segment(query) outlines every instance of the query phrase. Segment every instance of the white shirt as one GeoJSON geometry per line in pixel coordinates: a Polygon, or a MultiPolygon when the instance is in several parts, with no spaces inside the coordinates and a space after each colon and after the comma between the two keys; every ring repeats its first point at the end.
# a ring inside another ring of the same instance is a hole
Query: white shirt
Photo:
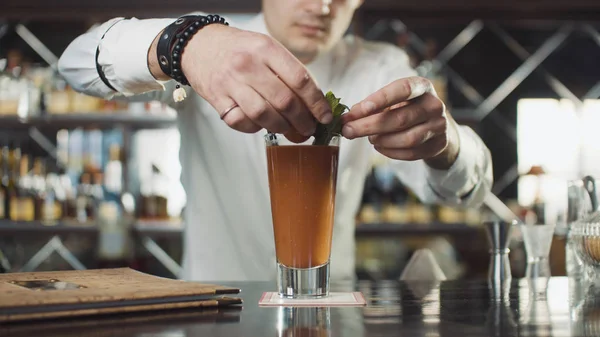
{"type": "MultiPolygon", "coordinates": [[[[72,42],[59,60],[59,70],[75,90],[100,97],[139,100],[160,99],[178,111],[178,125],[181,136],[180,160],[182,167],[182,183],[187,193],[187,203],[184,213],[186,226],[184,240],[183,279],[203,281],[275,280],[276,264],[270,207],[264,138],[265,130],[252,134],[237,132],[226,125],[213,108],[190,88],[186,88],[188,96],[183,102],[173,103],[174,81],[157,82],[147,68],[147,51],[153,40],[173,19],[127,19],[116,18],[90,30],[72,42]],[[120,93],[115,93],[100,80],[95,63],[95,52],[99,45],[99,61],[108,80],[120,93]]],[[[401,49],[389,44],[365,41],[354,36],[346,36],[330,51],[306,66],[324,91],[332,90],[346,105],[351,106],[394,80],[415,75],[407,56],[401,49]]],[[[492,184],[491,156],[484,143],[470,128],[461,126],[459,130],[460,152],[456,161],[448,171],[433,170],[422,161],[406,161],[390,160],[400,180],[425,203],[442,202],[453,205],[479,206],[492,184]]],[[[366,138],[341,140],[331,263],[331,280],[353,279],[355,264],[355,215],[360,205],[365,179],[370,169],[372,155],[376,153],[366,138]]],[[[268,34],[262,14],[239,28],[268,34]]]]}

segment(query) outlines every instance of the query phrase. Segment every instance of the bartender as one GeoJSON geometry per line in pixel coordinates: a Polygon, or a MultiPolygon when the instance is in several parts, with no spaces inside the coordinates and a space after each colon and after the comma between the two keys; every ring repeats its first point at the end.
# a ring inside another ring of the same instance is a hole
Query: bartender
{"type": "Polygon", "coordinates": [[[239,24],[197,12],[180,18],[135,19],[114,18],[77,37],[59,59],[59,71],[76,91],[106,99],[123,99],[131,101],[161,100],[177,110],[181,144],[182,183],[186,192],[183,270],[182,279],[202,281],[243,281],[274,280],[276,271],[264,138],[267,130],[285,134],[295,142],[302,142],[312,135],[318,122],[329,123],[333,117],[323,92],[330,90],[351,108],[343,117],[331,263],[331,280],[353,279],[355,275],[355,218],[373,154],[387,156],[400,180],[424,202],[478,207],[492,186],[492,165],[490,151],[472,129],[457,124],[427,79],[417,77],[404,51],[390,44],[367,41],[345,33],[362,0],[263,0],[261,13],[248,22],[239,24]],[[183,28],[188,32],[177,39],[172,36],[183,28]]]}

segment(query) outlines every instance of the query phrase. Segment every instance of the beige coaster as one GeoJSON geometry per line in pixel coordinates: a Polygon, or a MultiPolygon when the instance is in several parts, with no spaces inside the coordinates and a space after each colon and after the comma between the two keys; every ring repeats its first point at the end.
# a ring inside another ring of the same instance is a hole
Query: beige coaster
{"type": "Polygon", "coordinates": [[[259,306],[270,307],[284,306],[287,307],[357,307],[366,306],[366,300],[361,292],[332,292],[327,297],[312,299],[292,299],[279,297],[278,292],[264,292],[259,302],[259,306]]]}

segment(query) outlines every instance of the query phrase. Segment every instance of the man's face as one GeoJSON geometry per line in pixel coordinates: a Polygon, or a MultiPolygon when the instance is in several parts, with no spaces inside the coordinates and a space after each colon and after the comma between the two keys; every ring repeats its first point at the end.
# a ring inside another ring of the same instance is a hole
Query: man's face
{"type": "Polygon", "coordinates": [[[356,9],[362,4],[363,0],[263,0],[263,10],[269,33],[303,62],[310,62],[319,52],[328,50],[339,41],[347,29],[356,9]]]}

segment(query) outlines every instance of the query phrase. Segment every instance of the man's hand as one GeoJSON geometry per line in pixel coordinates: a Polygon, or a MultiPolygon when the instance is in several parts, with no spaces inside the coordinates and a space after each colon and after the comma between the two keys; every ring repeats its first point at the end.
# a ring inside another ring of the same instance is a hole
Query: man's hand
{"type": "Polygon", "coordinates": [[[185,48],[181,59],[183,72],[195,91],[212,105],[229,126],[241,132],[254,133],[264,128],[272,132],[283,133],[296,131],[307,136],[314,134],[317,120],[327,124],[332,118],[331,111],[323,93],[317,86],[302,63],[278,42],[268,36],[223,25],[213,24],[204,27],[192,37],[185,48]]]}
{"type": "Polygon", "coordinates": [[[444,103],[438,98],[430,81],[419,77],[411,77],[395,81],[374,93],[354,106],[342,118],[344,125],[343,136],[350,139],[367,136],[377,151],[390,158],[410,161],[424,159],[429,166],[438,169],[446,169],[450,168],[458,156],[459,146],[459,140],[455,122],[446,111],[444,103]]]}

